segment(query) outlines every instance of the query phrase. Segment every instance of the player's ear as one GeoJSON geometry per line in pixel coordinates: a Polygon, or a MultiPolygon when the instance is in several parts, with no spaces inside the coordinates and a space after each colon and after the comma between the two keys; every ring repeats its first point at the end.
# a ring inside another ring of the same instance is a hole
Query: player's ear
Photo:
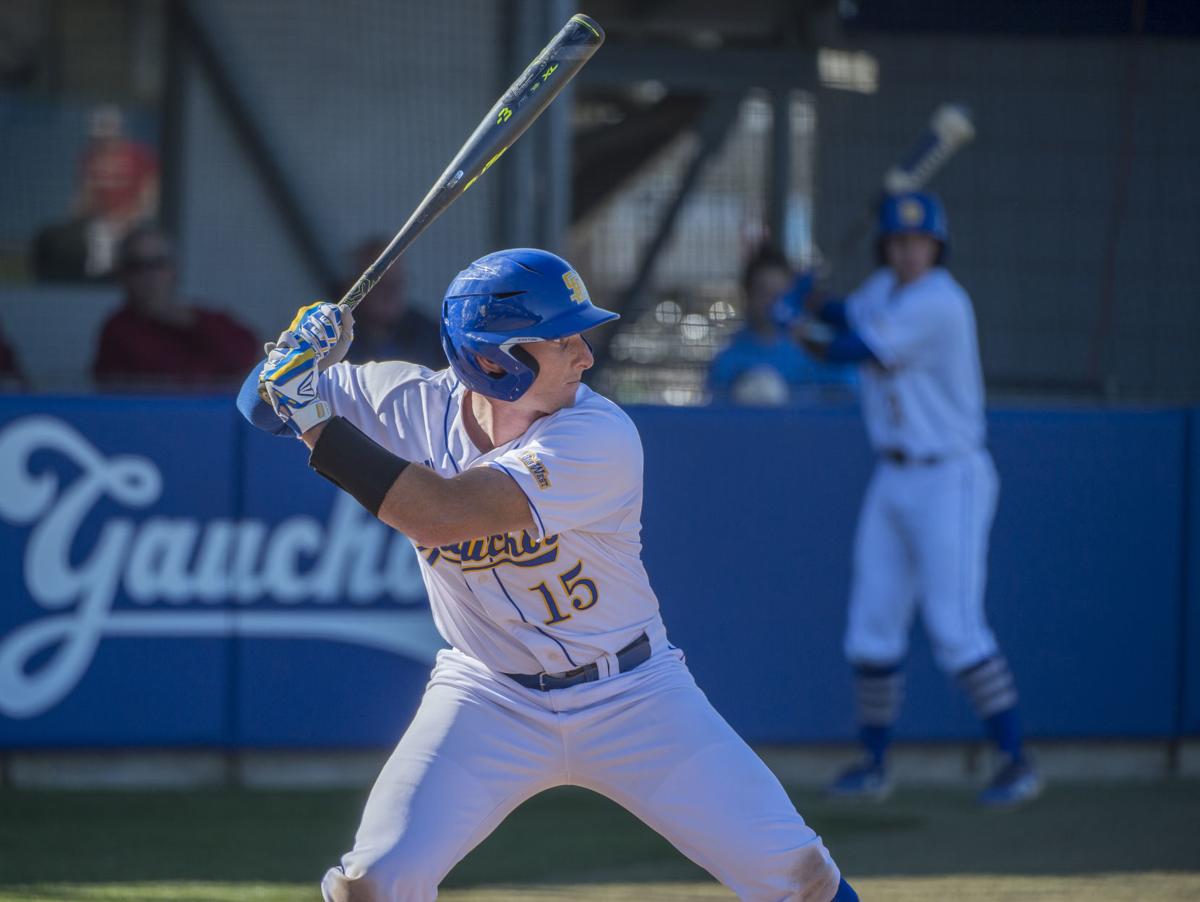
{"type": "Polygon", "coordinates": [[[475,357],[477,364],[487,373],[491,375],[499,375],[504,372],[502,368],[494,362],[485,358],[482,355],[476,354],[475,357]]]}

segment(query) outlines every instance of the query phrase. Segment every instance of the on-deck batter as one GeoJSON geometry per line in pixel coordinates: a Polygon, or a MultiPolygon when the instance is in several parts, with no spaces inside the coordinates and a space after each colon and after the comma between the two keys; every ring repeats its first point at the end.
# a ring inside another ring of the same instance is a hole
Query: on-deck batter
{"type": "Polygon", "coordinates": [[[985,445],[984,396],[974,316],[969,296],[944,267],[949,235],[941,202],[931,194],[914,192],[886,197],[880,211],[878,254],[882,265],[844,302],[828,302],[817,312],[836,333],[809,332],[826,340],[805,341],[811,350],[833,361],[860,361],[862,408],[869,438],[880,459],[863,501],[854,547],[853,578],[844,651],[855,670],[857,711],[865,757],[838,777],[829,789],[835,795],[883,798],[891,789],[885,756],[904,696],[903,668],[910,626],[918,606],[939,666],[962,685],[1002,756],[1000,766],[979,800],[988,805],[1011,805],[1032,799],[1040,790],[1039,780],[1023,751],[1014,681],[984,614],[988,537],[998,494],[998,478],[985,445]]]}
{"type": "MultiPolygon", "coordinates": [[[[442,336],[451,369],[435,371],[403,362],[336,364],[350,338],[349,316],[331,304],[304,308],[245,386],[238,405],[253,423],[277,433],[285,420],[312,449],[310,464],[416,543],[435,623],[451,648],[440,653],[419,709],[370,793],[353,848],[322,882],[326,900],[429,900],[449,870],[522,802],[546,788],[567,784],[589,787],[626,807],[745,900],[857,900],[821,841],[796,811],[776,778],[708,703],[667,636],[641,560],[642,450],[637,431],[623,410],[579,382],[594,360],[582,332],[617,316],[592,305],[583,282],[565,261],[544,251],[520,249],[489,254],[463,271],[450,285],[443,306],[442,336]]],[[[546,829],[571,831],[586,843],[586,824],[553,824],[546,829]]]]}

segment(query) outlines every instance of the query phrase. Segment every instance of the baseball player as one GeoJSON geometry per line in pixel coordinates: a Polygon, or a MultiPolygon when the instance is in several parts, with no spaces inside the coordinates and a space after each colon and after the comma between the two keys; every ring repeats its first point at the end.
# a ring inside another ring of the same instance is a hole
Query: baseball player
{"type": "Polygon", "coordinates": [[[944,267],[949,241],[946,216],[938,199],[931,194],[912,192],[887,197],[879,209],[879,268],[845,302],[828,302],[818,310],[821,321],[806,330],[809,349],[829,360],[860,362],[862,407],[869,438],[879,460],[864,499],[856,534],[845,652],[855,671],[857,711],[865,757],[838,777],[829,790],[837,796],[884,798],[891,790],[885,756],[903,698],[908,631],[918,606],[939,666],[961,684],[1001,755],[1001,764],[979,800],[988,806],[1016,805],[1038,796],[1040,781],[1023,749],[1014,679],[983,613],[988,537],[998,495],[998,478],[985,445],[984,396],[974,316],[969,296],[944,267]]]}
{"type": "MultiPolygon", "coordinates": [[[[483,256],[453,279],[443,302],[441,334],[450,369],[435,371],[406,362],[337,363],[353,335],[349,312],[328,303],[303,308],[244,386],[238,405],[252,422],[272,432],[294,430],[311,450],[309,465],[415,544],[436,625],[451,648],[440,652],[421,704],[370,793],[353,848],[326,874],[321,889],[329,902],[434,899],[444,875],[522,802],[551,786],[587,786],[626,807],[745,900],[857,900],[818,836],[797,813],[777,779],[707,702],[668,637],[639,555],[643,448],[627,414],[579,381],[594,359],[583,332],[617,316],[591,304],[582,279],[565,261],[545,251],[517,248],[483,256]]],[[[587,839],[584,825],[553,824],[546,828],[587,839]]]]}

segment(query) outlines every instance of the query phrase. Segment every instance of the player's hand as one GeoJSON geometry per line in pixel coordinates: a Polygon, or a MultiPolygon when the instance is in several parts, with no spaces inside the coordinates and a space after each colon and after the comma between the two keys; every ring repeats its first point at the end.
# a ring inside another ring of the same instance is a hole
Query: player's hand
{"type": "Polygon", "coordinates": [[[264,351],[269,355],[279,348],[294,349],[304,343],[311,349],[317,362],[318,370],[322,372],[343,359],[353,338],[353,316],[349,307],[323,302],[317,302],[300,308],[288,328],[283,331],[275,342],[271,342],[264,346],[264,351]]]}
{"type": "Polygon", "coordinates": [[[816,276],[812,268],[798,273],[789,289],[777,298],[769,309],[769,317],[782,332],[791,329],[797,321],[803,319],[810,313],[808,305],[814,290],[816,276]]]}
{"type": "Polygon", "coordinates": [[[812,357],[822,361],[826,359],[829,346],[836,336],[836,330],[829,325],[810,318],[800,320],[794,325],[792,334],[812,357]]]}
{"type": "Polygon", "coordinates": [[[298,435],[302,435],[314,426],[328,419],[332,412],[329,404],[317,397],[319,362],[315,349],[305,340],[296,341],[293,337],[294,345],[276,344],[269,353],[259,379],[259,394],[272,408],[298,435]]]}

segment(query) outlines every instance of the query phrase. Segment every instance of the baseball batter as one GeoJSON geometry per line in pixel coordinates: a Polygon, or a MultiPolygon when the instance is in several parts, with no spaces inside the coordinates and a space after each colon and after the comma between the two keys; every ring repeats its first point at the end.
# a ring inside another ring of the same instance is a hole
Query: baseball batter
{"type": "MultiPolygon", "coordinates": [[[[449,369],[434,371],[405,362],[338,363],[353,333],[347,310],[327,304],[304,307],[244,386],[239,406],[253,423],[277,433],[285,422],[310,448],[310,465],[414,542],[436,625],[451,648],[440,653],[418,711],[371,790],[352,850],[325,877],[321,889],[329,902],[434,899],[444,875],[525,799],[558,784],[589,787],[626,807],[745,900],[856,900],[820,839],[798,814],[776,778],[707,702],[667,636],[641,560],[642,449],[636,428],[617,406],[580,383],[594,359],[583,332],[617,316],[591,304],[582,279],[565,261],[542,250],[520,249],[489,254],[462,271],[446,291],[441,328],[449,369]]],[[[585,825],[555,824],[550,828],[586,838],[585,825]]]]}
{"type": "Polygon", "coordinates": [[[903,666],[911,621],[919,609],[939,666],[961,684],[1001,755],[1001,765],[979,799],[985,805],[1012,805],[1033,799],[1041,783],[1023,750],[1014,679],[983,613],[988,537],[997,499],[998,479],[985,445],[984,396],[974,316],[969,296],[944,267],[949,235],[944,210],[935,195],[914,192],[889,196],[880,208],[878,252],[882,266],[843,302],[826,303],[819,312],[824,330],[810,329],[809,349],[832,360],[860,362],[862,407],[869,438],[879,460],[864,499],[856,534],[845,652],[855,670],[857,710],[865,759],[845,771],[829,788],[835,795],[884,798],[892,788],[885,757],[904,696],[903,666]]]}

